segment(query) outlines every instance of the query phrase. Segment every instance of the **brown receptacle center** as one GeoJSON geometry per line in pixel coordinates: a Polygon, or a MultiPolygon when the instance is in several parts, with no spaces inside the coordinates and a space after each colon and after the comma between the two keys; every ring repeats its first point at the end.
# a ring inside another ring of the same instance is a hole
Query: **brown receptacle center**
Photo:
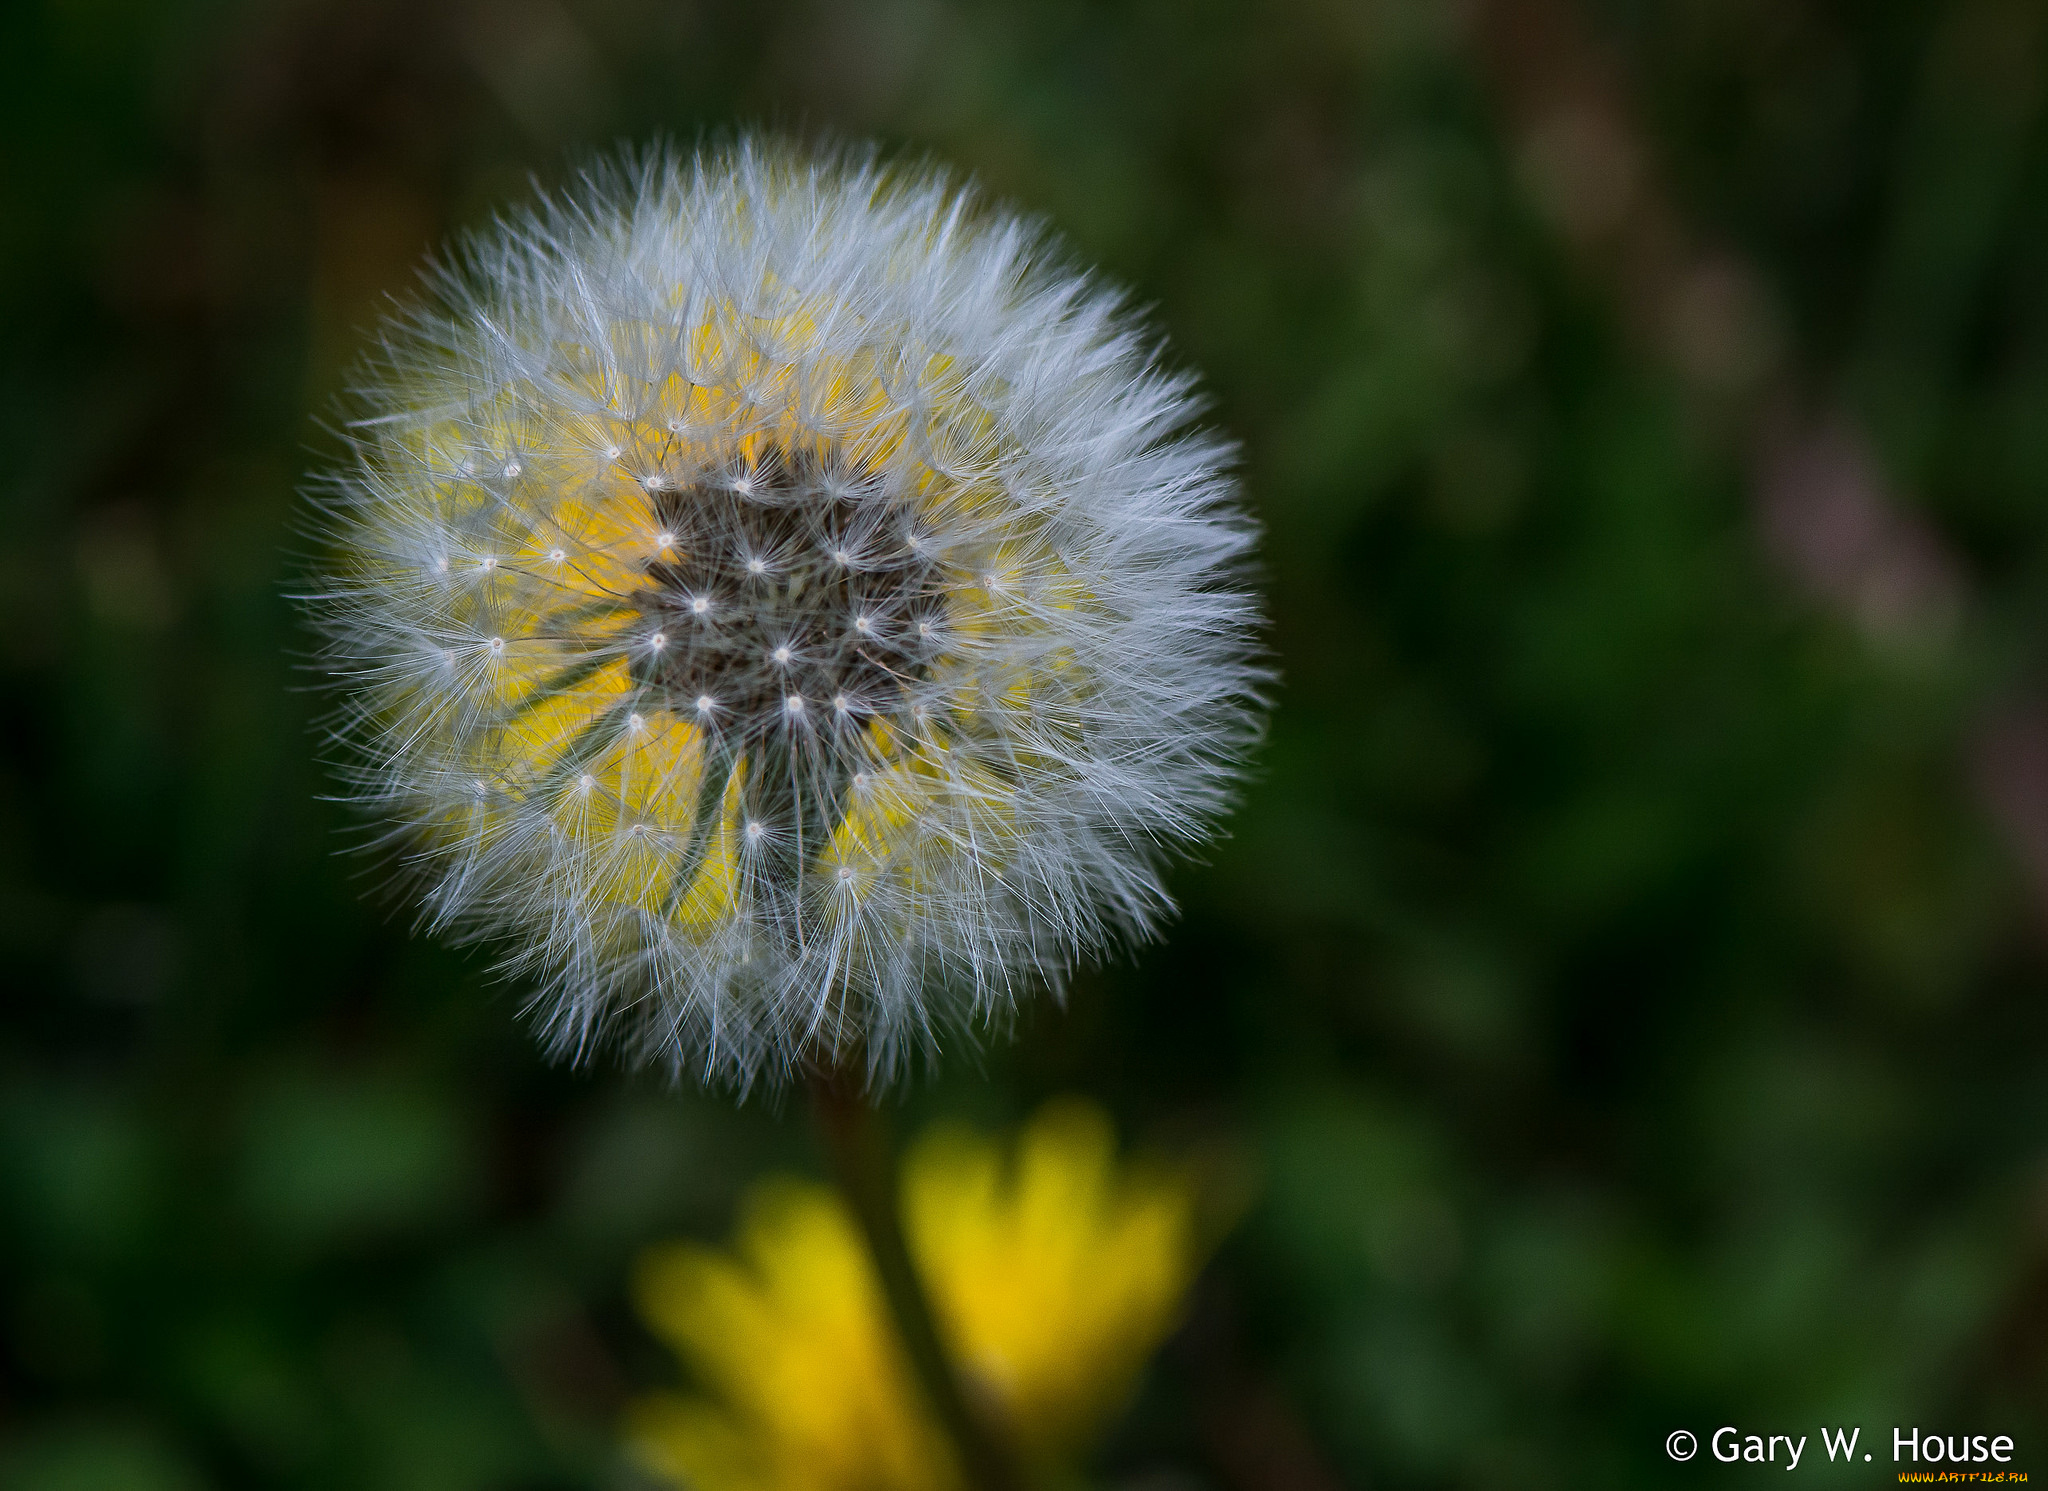
{"type": "Polygon", "coordinates": [[[876,717],[909,719],[917,686],[928,680],[943,646],[946,618],[939,563],[912,507],[847,465],[808,453],[770,451],[757,460],[708,476],[645,483],[662,542],[632,600],[644,618],[630,654],[636,681],[704,732],[707,748],[703,809],[711,809],[734,767],[741,767],[743,817],[789,878],[801,876],[843,813],[848,784],[866,756],[869,725],[876,717]]]}

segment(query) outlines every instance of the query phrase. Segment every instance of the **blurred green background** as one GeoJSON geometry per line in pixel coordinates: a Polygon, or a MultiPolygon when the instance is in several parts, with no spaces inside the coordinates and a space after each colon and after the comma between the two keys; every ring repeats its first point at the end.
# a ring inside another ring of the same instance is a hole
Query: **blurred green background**
{"type": "Polygon", "coordinates": [[[1718,1484],[1716,1466],[1664,1458],[1669,1430],[2005,1432],[2048,1475],[2048,573],[2048,10],[2030,0],[1218,0],[669,4],[648,0],[21,0],[0,19],[0,1323],[0,1491],[613,1487],[631,1483],[613,1440],[619,1403],[674,1374],[625,1303],[630,1260],[658,1238],[725,1233],[737,1193],[765,1167],[818,1168],[801,1104],[666,1093],[656,1081],[543,1066],[485,961],[412,938],[348,856],[311,733],[305,635],[287,599],[303,474],[335,449],[321,425],[363,329],[432,245],[611,143],[757,121],[931,150],[1060,228],[1140,300],[1207,381],[1259,512],[1282,693],[1254,786],[1210,863],[1176,876],[1186,914],[1163,945],[1077,980],[1069,1003],[912,1088],[900,1116],[1010,1121],[1050,1092],[1093,1093],[1142,1141],[1237,1146],[1262,1188],[1098,1473],[1106,1484],[1217,1491],[1718,1484]]]}

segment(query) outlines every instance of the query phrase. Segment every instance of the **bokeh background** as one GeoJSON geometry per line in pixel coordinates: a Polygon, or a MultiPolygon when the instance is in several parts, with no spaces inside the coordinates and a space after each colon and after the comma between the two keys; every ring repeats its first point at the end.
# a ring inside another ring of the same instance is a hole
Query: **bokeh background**
{"type": "Polygon", "coordinates": [[[1279,707],[1233,836],[1174,882],[1187,912],[1163,945],[1077,980],[1068,1003],[912,1086],[897,1117],[1011,1122],[1052,1092],[1093,1094],[1137,1142],[1232,1152],[1259,1187],[1132,1416],[1093,1467],[1102,1484],[1226,1491],[1716,1484],[1716,1467],[1664,1458],[1670,1429],[2004,1431],[2048,1475],[2048,10],[2030,0],[1133,0],[659,3],[655,0],[18,0],[0,26],[0,1491],[529,1491],[632,1485],[614,1430],[626,1397],[676,1375],[627,1303],[631,1261],[661,1238],[724,1235],[737,1194],[765,1168],[819,1169],[802,1104],[678,1094],[614,1072],[547,1069],[482,959],[416,940],[366,881],[315,755],[305,635],[287,598],[304,473],[336,448],[321,424],[365,328],[432,245],[614,142],[760,122],[932,151],[1064,229],[1203,370],[1263,523],[1279,707]]]}

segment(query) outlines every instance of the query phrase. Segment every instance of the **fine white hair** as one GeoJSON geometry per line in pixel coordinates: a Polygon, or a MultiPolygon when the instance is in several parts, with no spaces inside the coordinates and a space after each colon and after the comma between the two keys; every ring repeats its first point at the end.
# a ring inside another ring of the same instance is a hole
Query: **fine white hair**
{"type": "Polygon", "coordinates": [[[378,822],[431,926],[498,943],[552,1052],[577,1057],[611,1043],[633,1060],[740,1087],[806,1066],[860,1062],[879,1081],[947,1034],[1006,1019],[1030,987],[1059,989],[1074,959],[1153,934],[1171,907],[1160,869],[1214,826],[1261,712],[1256,605],[1242,573],[1254,529],[1238,505],[1228,444],[1198,429],[1190,376],[1162,367],[1157,339],[1046,233],[936,169],[746,137],[690,156],[661,148],[591,168],[566,192],[505,216],[430,273],[426,297],[390,319],[352,397],[348,461],[317,486],[326,557],[308,596],[340,700],[334,728],[350,793],[378,822]]]}

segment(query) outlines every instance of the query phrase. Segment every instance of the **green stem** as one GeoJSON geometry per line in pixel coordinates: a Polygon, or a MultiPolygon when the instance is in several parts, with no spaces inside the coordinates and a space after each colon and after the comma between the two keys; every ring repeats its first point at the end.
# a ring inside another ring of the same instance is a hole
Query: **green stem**
{"type": "Polygon", "coordinates": [[[938,1329],[930,1301],[911,1256],[903,1230],[895,1156],[881,1115],[839,1071],[811,1075],[812,1100],[839,1186],[860,1224],[912,1372],[936,1418],[955,1446],[969,1486],[976,1491],[1024,1491],[1014,1460],[996,1427],[970,1395],[938,1329]]]}

